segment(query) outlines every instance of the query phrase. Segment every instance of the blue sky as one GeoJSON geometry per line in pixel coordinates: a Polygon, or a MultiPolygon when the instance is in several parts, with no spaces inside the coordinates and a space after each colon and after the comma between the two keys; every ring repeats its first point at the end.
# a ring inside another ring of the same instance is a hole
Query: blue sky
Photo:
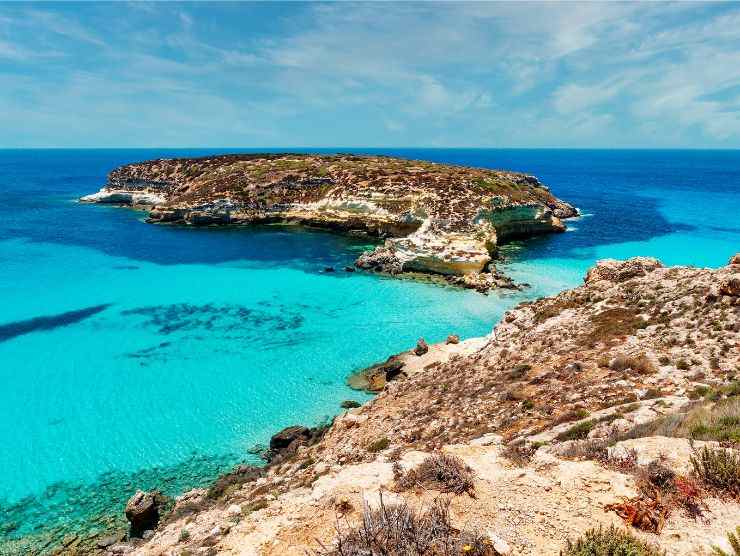
{"type": "Polygon", "coordinates": [[[310,146],[571,147],[643,147],[740,148],[740,3],[311,3],[116,3],[0,3],[0,147],[192,146],[215,147],[310,146]]]}

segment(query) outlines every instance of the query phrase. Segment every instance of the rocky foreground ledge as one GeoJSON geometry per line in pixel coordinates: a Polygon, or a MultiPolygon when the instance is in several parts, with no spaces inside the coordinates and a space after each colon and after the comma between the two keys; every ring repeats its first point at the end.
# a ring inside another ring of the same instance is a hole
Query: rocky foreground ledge
{"type": "Polygon", "coordinates": [[[733,555],[727,534],[740,524],[740,254],[720,270],[665,266],[650,258],[602,261],[588,272],[583,286],[516,307],[486,337],[461,341],[452,334],[445,343],[430,346],[420,341],[414,349],[370,370],[367,377],[380,393],[368,403],[342,413],[328,428],[289,427],[272,438],[267,468],[241,466],[208,488],[184,493],[154,526],[155,495],[137,494],[126,512],[146,504],[145,525],[132,521],[132,529],[150,528],[141,537],[91,550],[98,554],[173,555],[352,556],[381,554],[494,556],[517,555],[607,556],[615,554],[658,555],[712,555],[714,545],[733,555]]]}
{"type": "Polygon", "coordinates": [[[358,258],[357,267],[398,275],[411,272],[438,275],[455,284],[484,291],[496,286],[512,287],[511,281],[500,275],[492,264],[498,245],[507,240],[566,230],[561,220],[578,215],[576,208],[556,198],[536,177],[514,172],[481,169],[377,156],[276,154],[244,154],[185,159],[161,159],[123,166],[110,172],[107,183],[99,192],[82,197],[80,201],[132,206],[149,210],[149,222],[198,226],[279,223],[292,223],[350,232],[360,232],[387,239],[384,244],[358,258]]]}

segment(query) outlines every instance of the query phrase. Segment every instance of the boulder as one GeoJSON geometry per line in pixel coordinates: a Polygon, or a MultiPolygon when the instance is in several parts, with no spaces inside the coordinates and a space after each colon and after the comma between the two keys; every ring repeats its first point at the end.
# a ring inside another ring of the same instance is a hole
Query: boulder
{"type": "Polygon", "coordinates": [[[278,452],[287,448],[296,440],[308,440],[311,435],[310,429],[304,426],[295,425],[285,428],[271,437],[270,442],[270,451],[278,452]]]}
{"type": "Polygon", "coordinates": [[[459,336],[457,335],[452,334],[447,336],[446,344],[459,344],[460,340],[459,336]]]}
{"type": "Polygon", "coordinates": [[[635,277],[644,276],[658,268],[662,268],[663,264],[656,259],[648,257],[635,257],[623,261],[612,259],[599,260],[595,266],[589,269],[584,280],[586,284],[602,280],[613,282],[623,282],[635,277]]]}
{"type": "Polygon", "coordinates": [[[429,351],[429,347],[425,340],[421,337],[418,341],[414,350],[414,352],[417,356],[421,356],[425,354],[429,351]]]}
{"type": "Polygon", "coordinates": [[[128,501],[125,508],[125,515],[130,525],[130,537],[141,537],[145,531],[156,528],[158,522],[160,517],[160,511],[164,505],[165,500],[163,495],[157,491],[137,491],[128,501]]]}
{"type": "Polygon", "coordinates": [[[731,265],[740,265],[740,253],[737,253],[731,257],[728,264],[731,265]]]}
{"type": "Polygon", "coordinates": [[[722,281],[719,286],[719,294],[734,297],[740,296],[740,275],[736,275],[728,278],[722,281]]]}

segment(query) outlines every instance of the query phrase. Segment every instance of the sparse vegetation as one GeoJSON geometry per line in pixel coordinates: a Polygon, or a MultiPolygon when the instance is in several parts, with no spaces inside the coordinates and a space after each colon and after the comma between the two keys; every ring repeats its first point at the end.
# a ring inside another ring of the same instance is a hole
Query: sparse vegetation
{"type": "Polygon", "coordinates": [[[403,491],[420,485],[447,493],[461,494],[466,493],[473,497],[474,491],[473,471],[459,458],[448,454],[436,454],[428,457],[417,467],[404,472],[400,465],[394,464],[395,485],[397,489],[403,491]]]}
{"type": "Polygon", "coordinates": [[[628,531],[613,526],[607,529],[602,528],[589,530],[575,542],[568,540],[565,549],[561,552],[561,556],[663,556],[665,553],[656,547],[641,540],[628,531]]]}
{"type": "Polygon", "coordinates": [[[714,402],[705,402],[693,405],[688,411],[666,415],[655,420],[638,425],[626,433],[619,435],[614,441],[651,436],[663,436],[687,438],[707,441],[711,440],[733,444],[740,444],[740,399],[734,397],[714,402]]]}

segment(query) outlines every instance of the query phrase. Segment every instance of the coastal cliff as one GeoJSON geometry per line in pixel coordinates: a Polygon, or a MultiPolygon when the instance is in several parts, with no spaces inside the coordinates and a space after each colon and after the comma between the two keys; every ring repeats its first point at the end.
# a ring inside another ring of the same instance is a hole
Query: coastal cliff
{"type": "Polygon", "coordinates": [[[353,233],[362,232],[385,240],[384,244],[357,259],[357,267],[396,275],[409,272],[438,275],[455,284],[484,291],[495,286],[512,286],[492,265],[498,245],[507,240],[566,230],[562,219],[578,215],[576,208],[556,198],[536,177],[523,174],[377,156],[277,154],[245,154],[186,159],[164,159],[126,165],[111,171],[106,184],[99,192],[82,197],[80,201],[131,206],[149,211],[149,222],[197,226],[293,223],[353,233]]]}
{"type": "MultiPolygon", "coordinates": [[[[416,348],[389,360],[379,395],[364,405],[344,411],[328,428],[289,427],[272,438],[267,468],[242,466],[207,489],[193,490],[178,498],[155,530],[128,542],[106,545],[98,553],[155,556],[195,554],[303,555],[307,553],[331,556],[390,553],[363,551],[371,543],[422,542],[449,548],[448,552],[409,550],[403,554],[548,555],[614,554],[596,549],[579,552],[565,541],[586,535],[584,542],[622,547],[621,553],[682,555],[711,554],[715,545],[730,550],[726,534],[738,525],[740,502],[740,257],[736,256],[718,270],[664,266],[653,258],[601,261],[587,273],[582,286],[545,299],[523,303],[505,314],[489,336],[461,341],[452,334],[446,343],[429,346],[421,340],[416,348]],[[405,516],[404,538],[390,537],[398,524],[387,516],[405,516]],[[414,527],[431,519],[436,525],[431,536],[414,527]]],[[[131,501],[147,499],[139,493],[131,501]]]]}

